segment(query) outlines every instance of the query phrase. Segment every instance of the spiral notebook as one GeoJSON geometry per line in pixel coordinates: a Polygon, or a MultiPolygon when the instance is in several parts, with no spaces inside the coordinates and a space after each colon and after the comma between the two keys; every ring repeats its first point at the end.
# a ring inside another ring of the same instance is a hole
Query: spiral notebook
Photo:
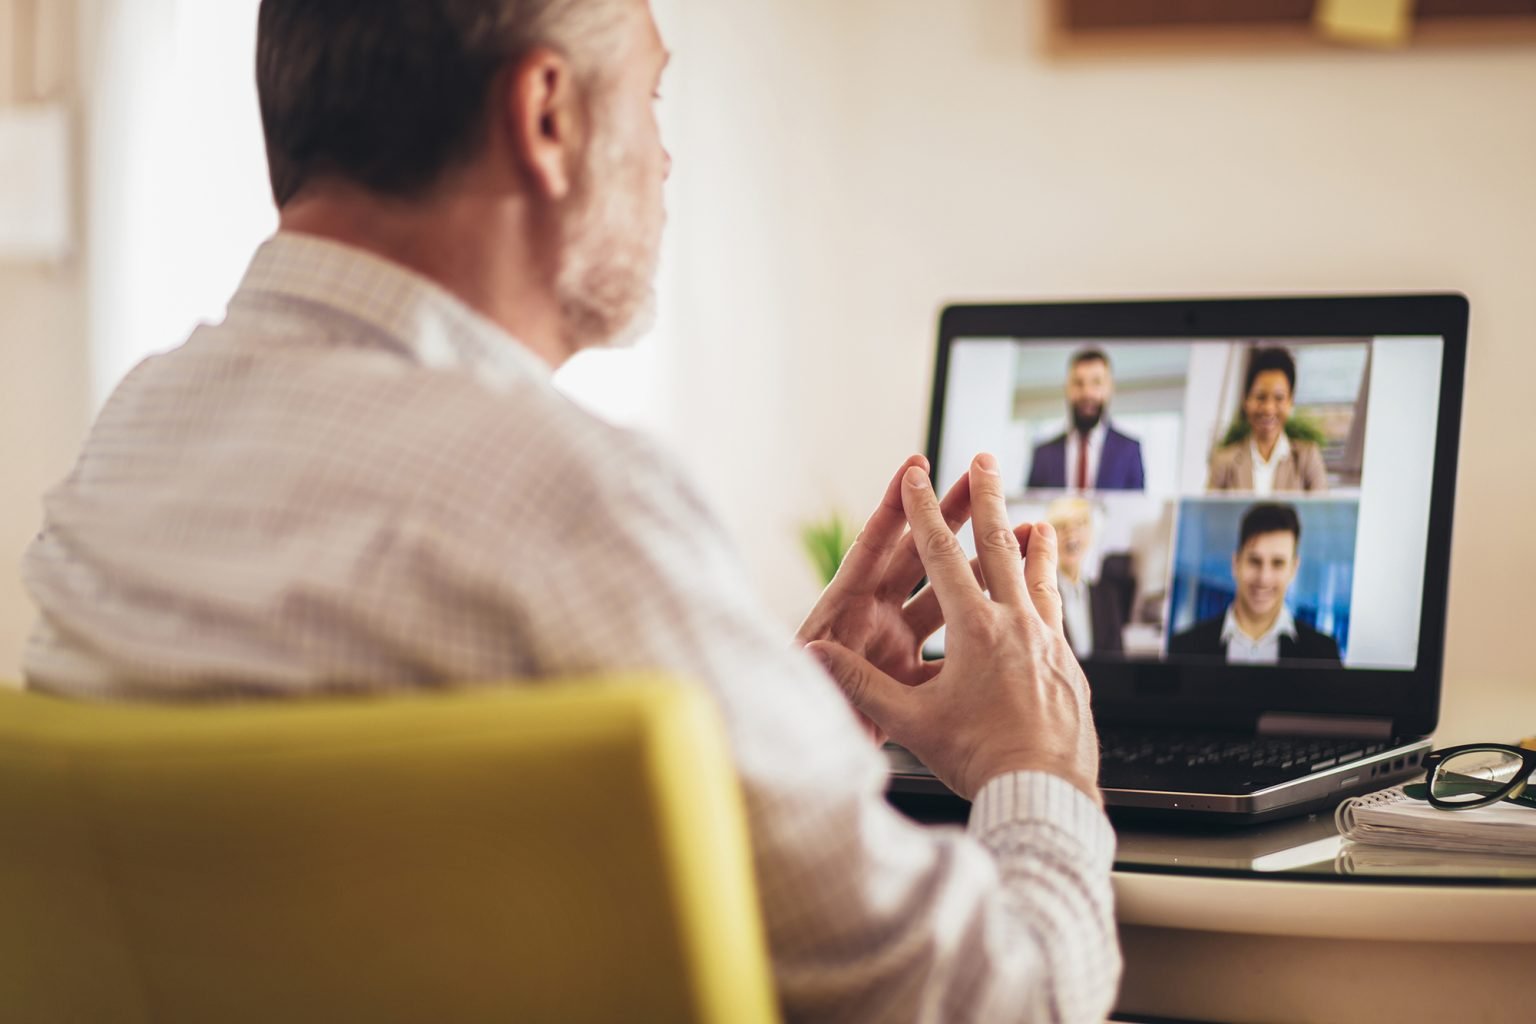
{"type": "Polygon", "coordinates": [[[1536,858],[1536,809],[1504,803],[1469,810],[1443,811],[1407,793],[1401,785],[1343,801],[1336,810],[1335,820],[1341,836],[1359,843],[1427,850],[1450,851],[1536,858]]]}

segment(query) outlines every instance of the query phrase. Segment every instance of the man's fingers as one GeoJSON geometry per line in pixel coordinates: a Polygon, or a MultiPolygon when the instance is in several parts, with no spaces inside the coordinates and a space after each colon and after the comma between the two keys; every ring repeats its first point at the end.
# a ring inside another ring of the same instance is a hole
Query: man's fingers
{"type": "MultiPolygon", "coordinates": [[[[902,540],[890,561],[879,595],[883,600],[904,601],[926,574],[923,561],[918,549],[916,533],[909,533],[902,540]]],[[[971,506],[969,474],[962,474],[939,503],[947,528],[953,533],[969,519],[971,506]]]]}
{"type": "Polygon", "coordinates": [[[900,493],[903,476],[909,468],[916,466],[927,472],[928,466],[926,458],[915,454],[906,460],[891,480],[881,500],[850,548],[836,574],[835,581],[843,593],[855,597],[873,594],[883,578],[892,555],[901,541],[906,528],[906,519],[900,493]]]}
{"type": "Polygon", "coordinates": [[[1009,524],[1003,485],[995,457],[988,453],[980,453],[972,461],[969,472],[973,531],[978,557],[986,587],[994,601],[1015,606],[1023,601],[1024,585],[1020,562],[1021,549],[1018,540],[1009,524]]]}
{"type": "Polygon", "coordinates": [[[967,556],[948,524],[926,475],[915,469],[909,469],[903,480],[902,497],[918,554],[947,618],[955,615],[969,603],[981,598],[981,590],[970,568],[967,556]]]}
{"type": "Polygon", "coordinates": [[[879,729],[890,735],[899,731],[905,722],[912,695],[910,689],[875,667],[866,659],[831,641],[818,641],[807,645],[807,650],[820,661],[843,692],[852,707],[870,720],[879,729]]]}
{"type": "Polygon", "coordinates": [[[1057,572],[1058,565],[1057,540],[1054,528],[1047,523],[1036,523],[1030,533],[1025,550],[1025,583],[1033,605],[1047,625],[1058,632],[1062,631],[1062,603],[1058,587],[1057,572]]]}
{"type": "MultiPolygon", "coordinates": [[[[903,619],[920,644],[931,636],[945,624],[944,614],[933,586],[927,585],[907,603],[902,610],[903,619]]],[[[981,583],[979,568],[973,559],[972,566],[979,586],[981,583]]]]}
{"type": "MultiPolygon", "coordinates": [[[[936,594],[931,586],[925,586],[917,595],[907,602],[902,611],[904,621],[919,642],[924,641],[945,624],[942,612],[936,594]]],[[[1014,527],[1013,532],[1021,552],[1028,542],[1032,524],[1025,523],[1014,527]]],[[[979,559],[971,559],[970,566],[979,586],[985,586],[979,559]]]]}

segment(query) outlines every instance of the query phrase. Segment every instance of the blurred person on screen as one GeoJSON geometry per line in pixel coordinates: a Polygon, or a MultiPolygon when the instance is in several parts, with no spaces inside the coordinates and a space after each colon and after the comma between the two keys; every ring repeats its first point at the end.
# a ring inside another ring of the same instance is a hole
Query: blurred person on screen
{"type": "Polygon", "coordinates": [[[1093,655],[1118,654],[1123,652],[1122,632],[1124,623],[1118,594],[1112,587],[1087,579],[1084,572],[1086,557],[1093,547],[1094,538],[1093,507],[1087,500],[1075,496],[1055,500],[1047,510],[1046,518],[1056,530],[1058,539],[1058,586],[1062,596],[1064,625],[1069,642],[1080,660],[1093,655]]]}
{"type": "Polygon", "coordinates": [[[1140,442],[1112,427],[1107,413],[1114,390],[1113,372],[1107,354],[1096,347],[1077,351],[1070,357],[1065,389],[1069,418],[1067,431],[1034,447],[1026,488],[1069,488],[1077,491],[1102,490],[1144,490],[1145,481],[1140,442]]]}
{"type": "Polygon", "coordinates": [[[1207,487],[1212,491],[1247,491],[1263,498],[1278,492],[1326,492],[1327,473],[1320,447],[1313,441],[1290,437],[1287,430],[1294,407],[1296,368],[1294,359],[1285,348],[1271,347],[1253,350],[1246,374],[1242,409],[1243,436],[1215,450],[1210,459],[1207,487]]]}

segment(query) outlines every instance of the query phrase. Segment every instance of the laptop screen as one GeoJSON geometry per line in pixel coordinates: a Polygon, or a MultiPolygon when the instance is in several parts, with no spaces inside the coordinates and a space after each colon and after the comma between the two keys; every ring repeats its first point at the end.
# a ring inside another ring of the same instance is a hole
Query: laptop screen
{"type": "MultiPolygon", "coordinates": [[[[1300,715],[1424,736],[1438,723],[1462,394],[1467,356],[1467,299],[1458,295],[1391,295],[1326,298],[1187,299],[1147,302],[1048,302],[946,307],[940,318],[927,452],[940,488],[953,483],[979,450],[994,453],[1008,482],[1009,511],[1016,522],[1054,521],[1060,540],[1064,624],[1091,684],[1100,721],[1250,728],[1265,715],[1300,715]]],[[[928,654],[943,652],[939,635],[928,654]]]]}
{"type": "MultiPolygon", "coordinates": [[[[1064,618],[1069,641],[1084,663],[1279,666],[1301,669],[1413,671],[1418,667],[1446,344],[1440,335],[1020,337],[986,333],[945,339],[931,450],[940,491],[963,473],[978,450],[996,454],[1008,488],[1013,521],[1050,521],[1058,531],[1064,618]]],[[[960,539],[975,553],[968,527],[960,539]]]]}

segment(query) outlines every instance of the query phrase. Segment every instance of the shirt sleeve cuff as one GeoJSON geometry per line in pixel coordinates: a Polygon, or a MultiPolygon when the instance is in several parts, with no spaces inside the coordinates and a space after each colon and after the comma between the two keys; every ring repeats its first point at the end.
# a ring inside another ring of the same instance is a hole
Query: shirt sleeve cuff
{"type": "Polygon", "coordinates": [[[1103,809],[1079,789],[1060,777],[1040,771],[1021,771],[1001,775],[987,782],[976,795],[968,822],[968,831],[987,846],[993,847],[1006,841],[1018,826],[1042,826],[1056,831],[1080,844],[1083,856],[1092,864],[1107,870],[1112,866],[1115,850],[1115,836],[1103,809]]]}

